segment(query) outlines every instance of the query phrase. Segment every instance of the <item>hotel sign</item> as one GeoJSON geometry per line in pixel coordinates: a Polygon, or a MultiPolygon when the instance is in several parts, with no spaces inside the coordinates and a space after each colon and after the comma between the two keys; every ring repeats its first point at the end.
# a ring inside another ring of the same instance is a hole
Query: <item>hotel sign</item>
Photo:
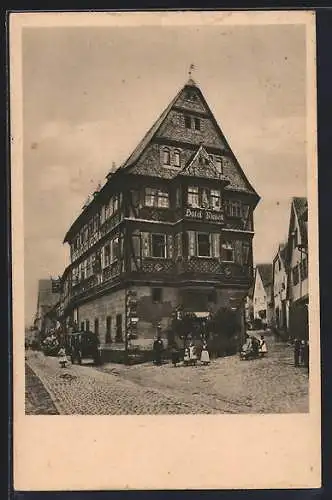
{"type": "Polygon", "coordinates": [[[212,211],[200,209],[196,209],[188,208],[185,211],[185,217],[188,218],[203,221],[210,222],[223,223],[224,221],[224,214],[221,212],[212,211]]]}

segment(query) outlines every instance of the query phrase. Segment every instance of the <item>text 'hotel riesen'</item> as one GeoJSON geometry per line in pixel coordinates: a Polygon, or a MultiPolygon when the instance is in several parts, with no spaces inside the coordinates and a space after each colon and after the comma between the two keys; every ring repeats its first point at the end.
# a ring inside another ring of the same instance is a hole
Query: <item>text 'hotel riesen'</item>
{"type": "Polygon", "coordinates": [[[124,164],[107,176],[107,183],[96,192],[69,229],[64,239],[70,246],[71,263],[63,272],[60,314],[65,324],[75,321],[80,328],[91,330],[99,335],[102,349],[114,348],[123,349],[129,345],[151,346],[158,324],[162,335],[167,330],[177,310],[190,311],[202,318],[222,307],[237,310],[239,315],[243,315],[243,300],[252,284],[253,274],[252,240],[254,235],[253,212],[260,198],[248,181],[225,138],[199,88],[191,77],[154,124],[124,164]]]}

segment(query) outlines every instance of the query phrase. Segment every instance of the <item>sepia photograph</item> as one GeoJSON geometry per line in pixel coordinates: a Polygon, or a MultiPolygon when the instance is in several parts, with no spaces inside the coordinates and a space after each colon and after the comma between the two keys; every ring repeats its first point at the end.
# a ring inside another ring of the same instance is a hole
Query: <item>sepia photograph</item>
{"type": "MultiPolygon", "coordinates": [[[[308,46],[314,39],[312,13],[303,13],[300,22],[278,18],[242,16],[240,23],[234,13],[211,13],[207,23],[199,13],[115,13],[102,16],[99,24],[86,14],[87,23],[70,22],[76,17],[48,14],[45,25],[32,15],[26,25],[23,13],[19,30],[21,95],[20,109],[21,131],[21,266],[22,311],[18,344],[22,347],[22,391],[24,416],[47,416],[288,415],[309,416],[312,406],[311,382],[319,377],[319,322],[319,314],[311,317],[312,297],[318,291],[317,254],[317,215],[315,129],[314,79],[308,46]]],[[[17,187],[14,173],[12,189],[17,187]]]]}

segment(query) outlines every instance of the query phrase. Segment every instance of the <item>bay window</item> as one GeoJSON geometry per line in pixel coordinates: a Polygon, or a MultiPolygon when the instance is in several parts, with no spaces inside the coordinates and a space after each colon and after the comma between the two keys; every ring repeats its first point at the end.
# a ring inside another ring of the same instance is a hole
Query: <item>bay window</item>
{"type": "Polygon", "coordinates": [[[210,195],[211,209],[216,211],[220,211],[221,199],[220,191],[218,190],[211,190],[210,195]]]}
{"type": "Polygon", "coordinates": [[[169,208],[169,195],[167,191],[157,188],[145,188],[145,206],[151,207],[168,208],[169,208]]]}
{"type": "Polygon", "coordinates": [[[242,217],[242,208],[241,201],[237,200],[225,200],[224,205],[226,214],[231,217],[242,217]]]}
{"type": "Polygon", "coordinates": [[[188,186],[188,196],[187,198],[188,206],[195,208],[200,208],[211,209],[216,211],[220,211],[221,207],[221,195],[220,190],[215,189],[201,188],[197,186],[188,186]]]}

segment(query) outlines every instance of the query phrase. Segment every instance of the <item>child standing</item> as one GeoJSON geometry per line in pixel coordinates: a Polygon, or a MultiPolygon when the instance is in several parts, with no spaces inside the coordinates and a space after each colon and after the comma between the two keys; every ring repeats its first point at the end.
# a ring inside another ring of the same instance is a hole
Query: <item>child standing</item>
{"type": "Polygon", "coordinates": [[[203,365],[208,365],[210,362],[210,358],[206,341],[204,341],[203,344],[201,353],[201,357],[200,360],[203,365]]]}
{"type": "Polygon", "coordinates": [[[59,363],[61,367],[61,368],[65,368],[68,361],[66,354],[65,348],[63,347],[62,346],[59,350],[58,354],[59,358],[59,363]]]}

